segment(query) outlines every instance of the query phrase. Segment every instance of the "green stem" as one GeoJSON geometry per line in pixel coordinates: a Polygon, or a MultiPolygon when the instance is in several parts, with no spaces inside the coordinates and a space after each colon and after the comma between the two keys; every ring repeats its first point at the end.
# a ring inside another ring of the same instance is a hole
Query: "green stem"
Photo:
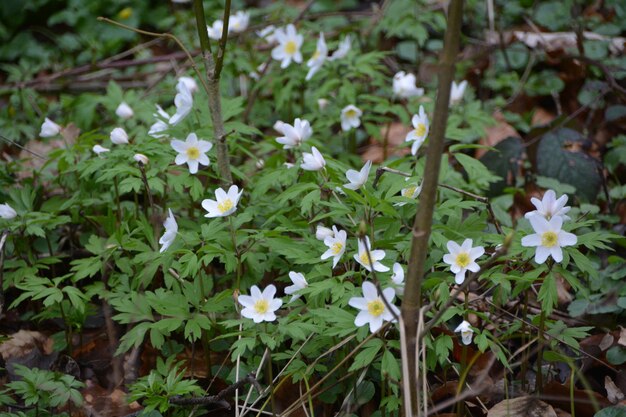
{"type": "Polygon", "coordinates": [[[237,273],[236,284],[236,289],[240,291],[240,284],[242,273],[242,267],[241,254],[238,249],[236,241],[236,233],[233,222],[231,216],[229,216],[229,226],[232,244],[237,260],[237,268],[236,275],[237,273]]]}
{"type": "Polygon", "coordinates": [[[542,370],[543,356],[544,342],[545,340],[544,336],[546,315],[543,308],[540,314],[540,319],[538,333],[538,341],[537,364],[536,387],[537,394],[541,394],[543,391],[543,379],[542,370]]]}
{"type": "Polygon", "coordinates": [[[115,199],[117,211],[117,218],[118,226],[121,224],[122,216],[120,199],[119,194],[118,180],[116,175],[114,178],[114,185],[115,199]]]}
{"type": "Polygon", "coordinates": [[[416,377],[416,342],[419,312],[422,306],[421,293],[421,286],[424,276],[424,270],[433,215],[437,192],[438,178],[443,150],[448,113],[451,84],[453,80],[460,40],[463,6],[463,0],[450,0],[448,12],[448,25],[444,38],[444,46],[439,63],[438,91],[435,107],[430,143],[427,151],[425,173],[419,207],[415,219],[412,232],[412,239],[405,293],[405,297],[402,304],[402,314],[404,321],[407,344],[407,357],[402,359],[408,361],[409,375],[402,376],[409,379],[410,391],[403,394],[409,398],[405,398],[405,407],[411,407],[404,412],[408,415],[417,415],[419,408],[419,399],[415,393],[420,393],[419,382],[416,377]]]}

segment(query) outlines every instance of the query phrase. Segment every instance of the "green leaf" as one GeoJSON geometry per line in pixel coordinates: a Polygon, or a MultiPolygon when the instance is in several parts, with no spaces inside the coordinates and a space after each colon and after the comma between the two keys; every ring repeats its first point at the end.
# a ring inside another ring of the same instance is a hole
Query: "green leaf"
{"type": "Polygon", "coordinates": [[[608,362],[614,365],[621,365],[626,363],[626,347],[619,345],[617,345],[610,348],[606,353],[606,357],[608,362]]]}
{"type": "Polygon", "coordinates": [[[617,406],[605,408],[594,415],[594,417],[626,417],[626,406],[620,406],[617,406]]]}
{"type": "Polygon", "coordinates": [[[602,179],[598,170],[598,163],[590,156],[585,153],[570,150],[574,144],[580,146],[587,140],[579,133],[566,127],[544,134],[537,150],[537,174],[554,178],[563,183],[572,185],[576,188],[578,196],[584,201],[591,202],[595,201],[597,194],[601,187],[602,179]]]}
{"type": "Polygon", "coordinates": [[[382,340],[375,338],[364,344],[362,349],[355,357],[353,363],[348,370],[348,372],[354,371],[367,366],[371,365],[378,352],[379,352],[383,345],[382,340]]]}

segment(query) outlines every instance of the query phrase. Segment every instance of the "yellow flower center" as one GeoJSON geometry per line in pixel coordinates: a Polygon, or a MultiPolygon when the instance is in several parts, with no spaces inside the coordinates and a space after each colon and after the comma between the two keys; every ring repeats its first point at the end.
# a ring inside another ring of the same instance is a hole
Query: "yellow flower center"
{"type": "Polygon", "coordinates": [[[426,127],[424,123],[419,123],[417,127],[416,127],[414,131],[416,135],[421,137],[422,136],[426,133],[426,127]]]}
{"type": "Polygon", "coordinates": [[[415,186],[410,186],[402,191],[402,196],[409,198],[412,198],[414,194],[417,187],[415,186]]]}
{"type": "Polygon", "coordinates": [[[254,305],[254,309],[257,313],[262,314],[266,313],[269,309],[269,303],[268,301],[264,299],[259,299],[254,305]]]}
{"type": "Polygon", "coordinates": [[[129,7],[127,7],[123,9],[118,13],[118,16],[120,19],[125,20],[131,17],[132,15],[133,9],[129,7]]]}
{"type": "Polygon", "coordinates": [[[370,266],[370,263],[367,251],[363,251],[359,258],[362,264],[366,266],[370,266]]]}
{"type": "Polygon", "coordinates": [[[357,112],[355,110],[351,109],[347,111],[346,110],[345,116],[348,118],[353,118],[357,116],[357,112]]]}
{"type": "Polygon", "coordinates": [[[198,158],[200,155],[200,151],[197,147],[191,146],[186,151],[186,155],[187,155],[189,159],[193,160],[198,159],[198,158]]]}
{"type": "Polygon", "coordinates": [[[220,212],[223,213],[233,208],[233,203],[231,199],[225,199],[217,204],[217,207],[220,212]]]}
{"type": "Polygon", "coordinates": [[[549,231],[542,234],[541,241],[542,246],[547,247],[552,247],[556,245],[558,241],[558,237],[556,233],[551,231],[549,231]]]}
{"type": "Polygon", "coordinates": [[[335,242],[331,247],[331,250],[333,254],[337,255],[338,254],[342,251],[343,247],[343,244],[339,242],[335,242]]]}
{"type": "Polygon", "coordinates": [[[376,300],[369,302],[368,301],[367,307],[368,311],[372,316],[377,317],[384,313],[385,308],[384,304],[381,299],[376,299],[376,300]]]}
{"type": "Polygon", "coordinates": [[[464,252],[457,254],[456,260],[456,264],[462,268],[466,267],[470,264],[471,260],[469,254],[465,252],[464,252]]]}
{"type": "Polygon", "coordinates": [[[297,46],[295,42],[293,41],[287,41],[284,47],[285,52],[290,55],[291,55],[295,54],[297,50],[297,46]]]}
{"type": "Polygon", "coordinates": [[[316,50],[312,57],[313,60],[315,60],[320,57],[321,54],[319,50],[316,50]]]}

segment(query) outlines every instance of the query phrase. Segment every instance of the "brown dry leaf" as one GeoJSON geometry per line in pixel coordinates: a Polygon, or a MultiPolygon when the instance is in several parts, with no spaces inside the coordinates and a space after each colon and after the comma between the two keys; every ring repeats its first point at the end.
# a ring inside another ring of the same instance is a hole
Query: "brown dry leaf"
{"type": "Polygon", "coordinates": [[[0,355],[6,362],[11,358],[24,356],[36,347],[44,354],[48,355],[52,353],[52,349],[53,341],[40,332],[21,330],[10,336],[10,339],[0,345],[0,355]]]}
{"type": "MultiPolygon", "coordinates": [[[[410,132],[411,128],[399,122],[395,122],[381,129],[381,138],[387,138],[387,157],[394,156],[402,156],[410,153],[410,147],[400,147],[405,141],[406,135],[410,132]]],[[[362,159],[365,161],[370,160],[374,163],[380,163],[384,162],[384,148],[382,142],[372,138],[369,145],[362,155],[362,159]]]]}
{"type": "MultiPolygon", "coordinates": [[[[594,391],[578,389],[575,389],[573,395],[576,417],[593,417],[596,413],[594,402],[600,406],[600,409],[612,405],[606,398],[594,391]],[[595,399],[592,401],[591,397],[595,399]]],[[[544,394],[548,403],[554,407],[560,408],[571,413],[570,381],[567,381],[564,385],[556,381],[552,381],[544,386],[544,394]]]]}
{"type": "Polygon", "coordinates": [[[609,348],[613,345],[614,341],[615,338],[609,333],[607,333],[602,339],[599,345],[600,349],[603,351],[607,350],[609,348]]]}
{"type": "Polygon", "coordinates": [[[487,417],[557,417],[557,415],[553,408],[548,404],[535,398],[528,396],[512,399],[503,401],[497,404],[488,411],[487,417]]]}
{"type": "Polygon", "coordinates": [[[531,126],[541,126],[546,125],[556,118],[556,115],[540,107],[538,107],[533,114],[531,121],[531,126]]]}
{"type": "Polygon", "coordinates": [[[86,383],[86,388],[82,390],[83,397],[85,401],[83,407],[89,414],[94,416],[109,417],[124,416],[139,410],[142,407],[136,402],[128,404],[126,400],[126,393],[119,389],[115,389],[111,393],[89,379],[86,383]]]}
{"type": "MultiPolygon", "coordinates": [[[[485,128],[486,136],[480,139],[480,145],[494,146],[506,138],[511,136],[520,137],[519,133],[511,125],[507,123],[503,115],[500,111],[496,111],[492,115],[497,122],[495,126],[485,128]]],[[[483,149],[477,149],[475,158],[480,158],[489,150],[483,149]]]]}
{"type": "Polygon", "coordinates": [[[570,293],[571,286],[567,282],[562,276],[558,275],[556,281],[557,290],[558,304],[560,305],[564,305],[568,304],[572,301],[573,297],[570,293]]]}
{"type": "Polygon", "coordinates": [[[626,328],[624,328],[620,327],[621,331],[620,329],[619,339],[617,343],[622,346],[626,346],[626,328]]]}
{"type": "Polygon", "coordinates": [[[624,399],[625,397],[624,393],[618,388],[611,378],[607,374],[604,381],[608,399],[611,403],[616,404],[620,401],[624,399]]]}

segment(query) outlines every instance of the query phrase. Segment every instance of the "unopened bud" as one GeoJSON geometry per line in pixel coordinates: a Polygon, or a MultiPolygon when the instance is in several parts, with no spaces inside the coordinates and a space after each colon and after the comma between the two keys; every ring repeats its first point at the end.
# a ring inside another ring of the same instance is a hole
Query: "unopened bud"
{"type": "Polygon", "coordinates": [[[133,156],[133,159],[137,162],[142,165],[147,165],[149,162],[149,158],[142,154],[138,153],[133,156]]]}

